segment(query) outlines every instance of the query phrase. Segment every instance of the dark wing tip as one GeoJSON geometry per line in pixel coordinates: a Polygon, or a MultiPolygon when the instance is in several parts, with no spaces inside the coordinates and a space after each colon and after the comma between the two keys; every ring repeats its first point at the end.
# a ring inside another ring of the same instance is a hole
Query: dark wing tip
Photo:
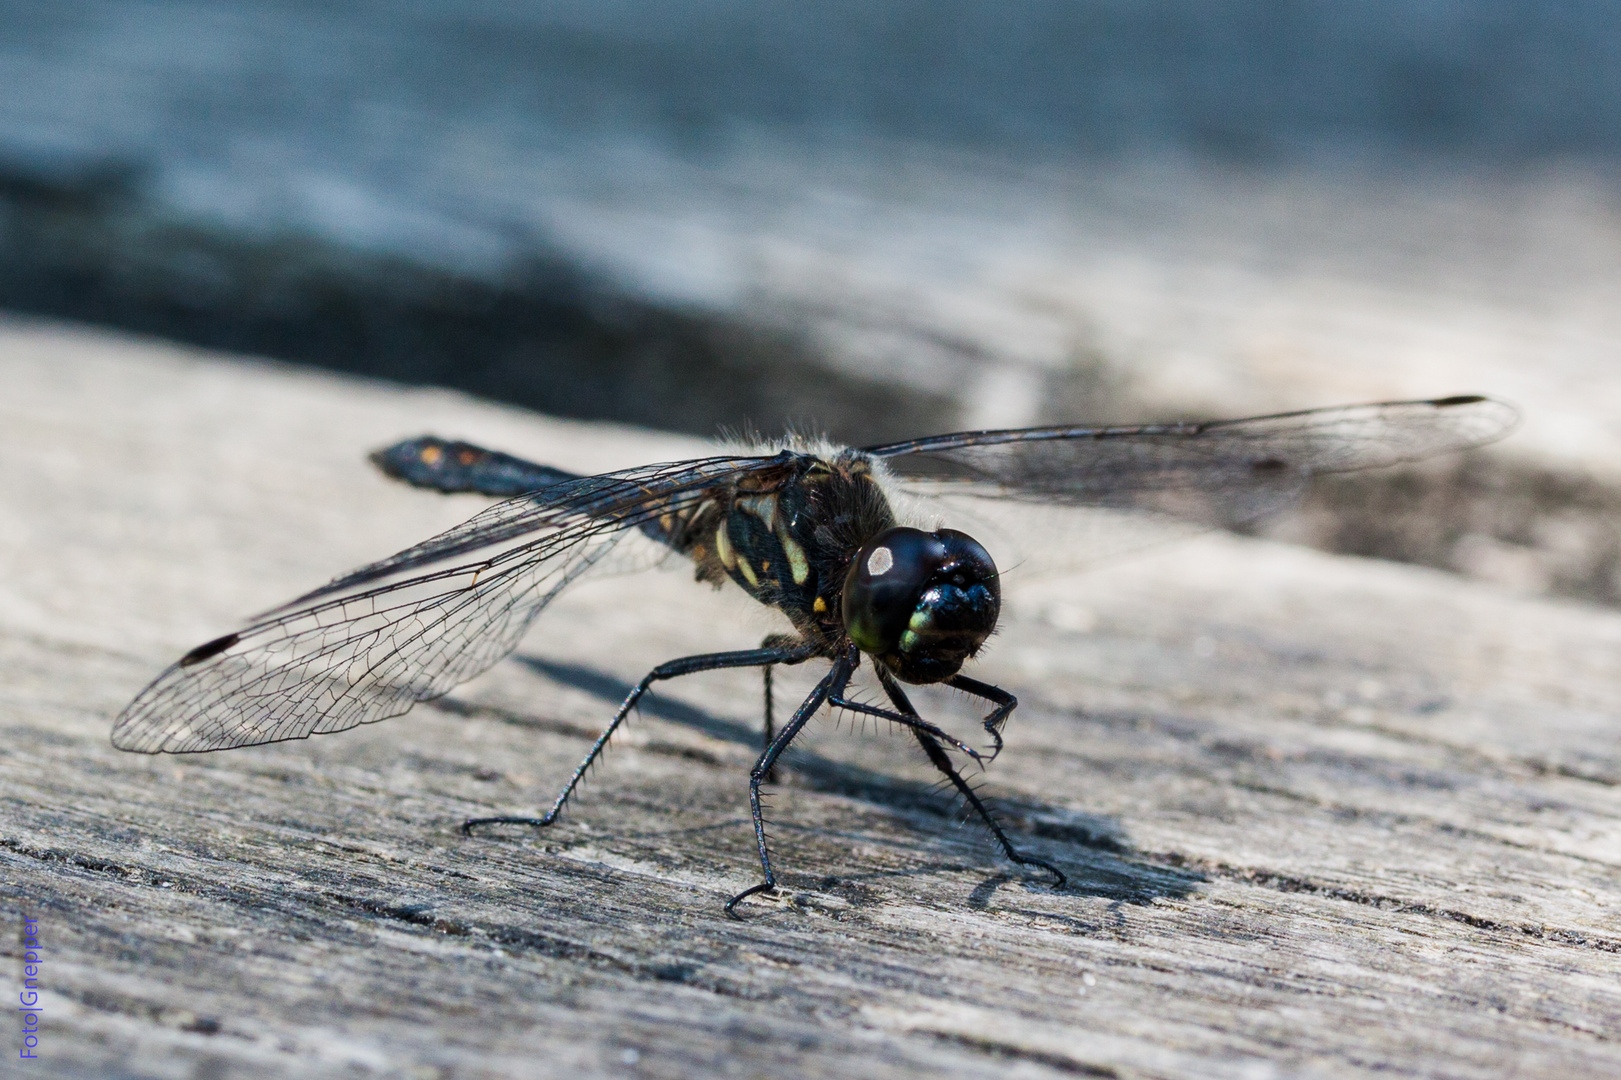
{"type": "Polygon", "coordinates": [[[195,648],[179,659],[178,666],[183,667],[189,667],[221,654],[240,641],[240,635],[236,633],[231,633],[205,643],[195,648]]]}
{"type": "Polygon", "coordinates": [[[1479,446],[1498,440],[1512,431],[1519,425],[1521,418],[1520,410],[1510,403],[1485,395],[1460,395],[1431,400],[1430,405],[1438,410],[1459,408],[1467,410],[1466,414],[1476,429],[1474,434],[1467,446],[1479,446]]]}

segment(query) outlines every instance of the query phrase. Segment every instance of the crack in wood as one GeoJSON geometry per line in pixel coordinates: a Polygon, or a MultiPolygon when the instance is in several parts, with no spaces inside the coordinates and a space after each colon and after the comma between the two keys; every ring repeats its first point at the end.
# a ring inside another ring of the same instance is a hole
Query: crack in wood
{"type": "Polygon", "coordinates": [[[1555,944],[1621,954],[1621,941],[1572,930],[1492,919],[1462,911],[1326,883],[1258,868],[1240,866],[1172,853],[1163,853],[1155,856],[1179,867],[1195,868],[1213,877],[1254,885],[1280,892],[1313,895],[1393,912],[1447,920],[1501,935],[1517,935],[1555,944]]]}

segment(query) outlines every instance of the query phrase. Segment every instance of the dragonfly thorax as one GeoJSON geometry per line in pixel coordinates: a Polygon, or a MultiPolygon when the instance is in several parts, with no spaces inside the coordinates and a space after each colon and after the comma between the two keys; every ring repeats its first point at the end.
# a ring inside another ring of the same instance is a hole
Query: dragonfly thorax
{"type": "Polygon", "coordinates": [[[857,646],[882,662],[908,683],[934,683],[951,677],[975,654],[995,628],[1000,608],[999,575],[986,548],[965,533],[945,528],[932,533],[900,526],[877,535],[860,549],[850,565],[842,595],[842,613],[846,631],[857,646]]]}

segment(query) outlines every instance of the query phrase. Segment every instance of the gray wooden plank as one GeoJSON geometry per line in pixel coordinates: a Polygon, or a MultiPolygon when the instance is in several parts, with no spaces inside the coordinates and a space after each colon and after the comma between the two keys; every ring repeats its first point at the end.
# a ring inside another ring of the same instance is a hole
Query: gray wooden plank
{"type": "MultiPolygon", "coordinates": [[[[684,455],[696,444],[643,432],[552,421],[442,394],[368,385],[51,326],[0,326],[0,776],[0,883],[9,915],[38,914],[47,955],[44,1057],[28,1076],[515,1076],[1609,1076],[1620,1068],[1621,725],[1616,724],[1621,613],[1522,596],[1437,573],[1227,536],[1207,536],[1070,578],[1008,582],[1008,621],[978,671],[1021,695],[1007,750],[982,779],[1021,843],[1071,874],[1062,892],[1007,867],[939,794],[903,738],[870,725],[818,722],[771,803],[786,891],[735,922],[719,906],[754,877],[744,784],[758,726],[758,681],[739,672],[698,676],[661,691],[620,740],[562,824],[547,834],[462,839],[455,827],[468,814],[530,808],[555,790],[629,681],[678,652],[752,645],[770,618],[677,572],[601,579],[559,602],[510,661],[440,703],[378,726],[294,744],[183,758],[135,758],[107,744],[108,718],[162,663],[249,613],[469,515],[481,502],[412,493],[369,473],[362,451],[424,429],[475,438],[572,468],[604,468],[684,455]]],[[[966,703],[925,691],[930,708],[966,725],[966,703]]],[[[785,673],[784,694],[814,674],[785,673]]]]}

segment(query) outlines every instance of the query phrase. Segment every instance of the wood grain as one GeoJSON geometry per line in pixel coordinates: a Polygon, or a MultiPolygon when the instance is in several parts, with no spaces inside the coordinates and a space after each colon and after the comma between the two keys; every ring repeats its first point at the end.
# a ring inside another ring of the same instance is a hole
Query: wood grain
{"type": "MultiPolygon", "coordinates": [[[[254,612],[468,516],[484,504],[392,486],[364,465],[364,450],[423,431],[477,440],[576,470],[687,456],[698,444],[645,432],[549,420],[444,394],[372,385],[46,325],[0,324],[0,884],[8,919],[38,916],[46,954],[43,1059],[19,1065],[8,1034],[4,1067],[21,1075],[182,1077],[921,1076],[940,1077],[1611,1076],[1621,1072],[1621,613],[1528,597],[1430,571],[1226,536],[1204,537],[1068,579],[1009,583],[1007,624],[976,672],[1021,696],[1006,751],[981,780],[1020,844],[1066,869],[1072,883],[1057,892],[1005,865],[941,793],[905,736],[868,725],[819,721],[791,761],[770,808],[785,894],[726,920],[721,902],[756,879],[744,783],[758,737],[759,683],[749,674],[717,672],[659,689],[555,831],[463,839],[456,827],[469,814],[527,811],[551,796],[627,686],[655,663],[685,652],[750,646],[774,626],[766,614],[673,572],[601,579],[559,602],[512,659],[442,702],[363,730],[290,744],[184,758],[123,755],[107,743],[108,719],[164,662],[254,612]]],[[[933,713],[973,732],[966,701],[922,693],[933,713]]],[[[782,695],[809,688],[809,670],[783,674],[782,695]]]]}

